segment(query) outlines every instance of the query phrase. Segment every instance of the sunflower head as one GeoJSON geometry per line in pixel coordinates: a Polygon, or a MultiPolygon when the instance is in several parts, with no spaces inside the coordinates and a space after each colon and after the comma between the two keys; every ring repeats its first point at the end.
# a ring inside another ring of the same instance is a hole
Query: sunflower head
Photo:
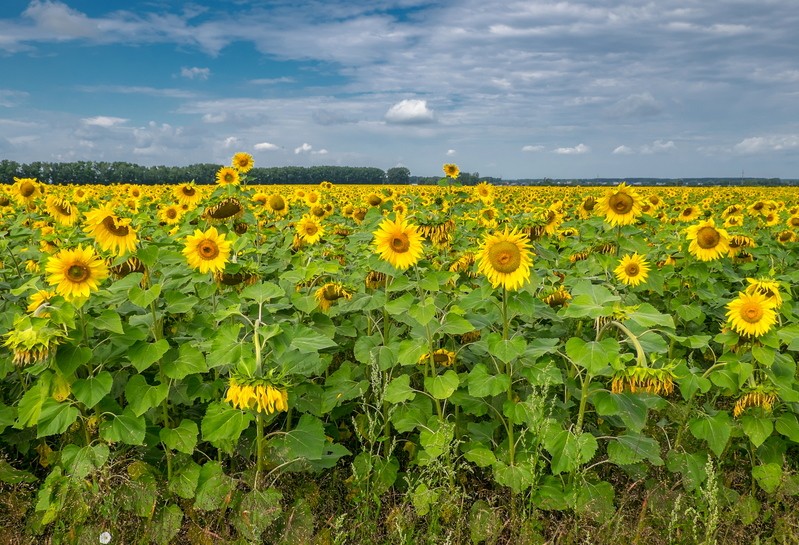
{"type": "Polygon", "coordinates": [[[223,270],[228,260],[232,243],[225,239],[226,235],[219,233],[214,226],[205,231],[195,230],[194,234],[187,237],[184,248],[183,253],[191,267],[197,269],[203,274],[210,272],[215,273],[223,270]]]}
{"type": "Polygon", "coordinates": [[[385,218],[374,233],[374,244],[376,253],[383,259],[399,270],[404,270],[415,264],[421,259],[423,252],[423,237],[418,228],[406,220],[402,216],[398,216],[396,220],[385,218]]]}
{"type": "Polygon", "coordinates": [[[650,268],[649,264],[643,257],[636,253],[631,255],[627,254],[621,259],[619,264],[614,271],[617,278],[626,285],[636,286],[646,281],[650,268]]]}
{"type": "Polygon", "coordinates": [[[511,231],[506,227],[503,232],[496,232],[485,237],[479,260],[478,270],[487,277],[494,288],[500,286],[511,291],[519,289],[529,280],[531,261],[528,238],[515,228],[511,231]]]}
{"type": "Polygon", "coordinates": [[[444,164],[443,169],[445,176],[454,179],[458,178],[460,171],[457,165],[453,164],[444,164]]]}
{"type": "Polygon", "coordinates": [[[767,413],[771,413],[774,404],[778,401],[777,391],[773,388],[762,385],[758,385],[747,390],[739,397],[734,406],[733,411],[734,417],[738,417],[749,408],[758,407],[767,413]]]}
{"type": "Polygon", "coordinates": [[[92,247],[79,245],[76,249],[63,249],[48,259],[45,270],[48,275],[47,280],[50,285],[54,285],[56,293],[62,296],[68,301],[88,297],[92,291],[97,291],[101,281],[108,277],[108,270],[104,261],[96,255],[92,247]]]}
{"type": "Polygon", "coordinates": [[[541,300],[546,304],[552,308],[555,309],[568,306],[572,297],[568,290],[562,285],[555,290],[550,292],[542,297],[541,300]]]}
{"type": "Polygon", "coordinates": [[[435,366],[451,367],[456,362],[456,354],[449,350],[442,348],[434,351],[432,354],[428,353],[422,355],[418,361],[418,365],[425,365],[431,362],[431,358],[435,366]]]}
{"type": "Polygon", "coordinates": [[[342,298],[348,300],[352,298],[352,291],[348,290],[340,282],[328,282],[316,290],[315,296],[319,309],[326,313],[335,302],[342,298]]]}
{"type": "Polygon", "coordinates": [[[285,386],[278,384],[267,378],[244,378],[232,376],[229,380],[228,389],[224,400],[234,407],[242,410],[252,410],[258,413],[271,414],[277,412],[284,412],[288,410],[288,393],[285,386]]]}
{"type": "Polygon", "coordinates": [[[240,218],[244,215],[245,209],[241,202],[237,198],[230,197],[223,200],[217,204],[206,208],[202,217],[213,223],[221,223],[230,220],[236,220],[240,218]]]}
{"type": "Polygon", "coordinates": [[[28,316],[21,316],[14,320],[14,328],[4,335],[3,345],[10,349],[14,355],[13,363],[18,366],[24,366],[42,361],[49,356],[68,334],[61,328],[52,326],[48,319],[28,316]]]}
{"type": "Polygon", "coordinates": [[[319,218],[311,214],[305,214],[295,225],[298,235],[303,243],[314,244],[321,240],[324,234],[324,228],[319,218]]]}
{"type": "Polygon", "coordinates": [[[240,183],[240,179],[239,170],[235,168],[231,167],[221,167],[217,172],[215,178],[217,184],[222,186],[229,185],[237,185],[240,183]]]}
{"type": "Polygon", "coordinates": [[[241,173],[246,173],[250,171],[254,166],[254,162],[253,157],[249,153],[243,152],[239,152],[233,155],[231,166],[236,169],[241,173]]]}
{"type": "Polygon", "coordinates": [[[596,209],[605,216],[605,221],[614,226],[621,225],[628,225],[633,224],[642,213],[642,200],[636,191],[622,182],[618,187],[608,189],[603,197],[598,200],[596,209]]]}
{"type": "Polygon", "coordinates": [[[611,389],[613,393],[620,393],[627,391],[632,393],[641,392],[646,392],[651,394],[667,396],[673,393],[675,376],[674,365],[670,364],[664,367],[656,368],[637,366],[629,366],[618,372],[614,375],[611,385],[611,389]]]}
{"type": "Polygon", "coordinates": [[[730,249],[729,242],[730,238],[726,230],[717,228],[712,218],[692,226],[688,227],[686,231],[689,242],[689,252],[701,261],[711,261],[727,255],[730,249]]]}
{"type": "Polygon", "coordinates": [[[738,298],[728,303],[726,317],[731,328],[739,334],[754,337],[759,337],[765,334],[775,325],[777,318],[774,302],[756,290],[751,293],[740,292],[738,298]]]}

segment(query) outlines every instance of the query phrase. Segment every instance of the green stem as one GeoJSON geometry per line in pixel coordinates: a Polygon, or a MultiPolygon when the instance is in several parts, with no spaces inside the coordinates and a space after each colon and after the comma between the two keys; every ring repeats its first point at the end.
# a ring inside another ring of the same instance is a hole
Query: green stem
{"type": "Polygon", "coordinates": [[[257,433],[256,438],[256,465],[253,485],[253,489],[257,491],[260,472],[263,466],[264,444],[264,431],[263,414],[259,411],[256,415],[256,429],[257,433]]]}
{"type": "MultiPolygon", "coordinates": [[[[508,295],[507,288],[503,285],[502,305],[503,339],[506,342],[509,338],[508,295]]],[[[508,420],[507,430],[508,432],[508,445],[509,465],[513,467],[515,460],[515,441],[514,424],[508,420]]],[[[504,365],[503,372],[507,373],[509,377],[509,383],[507,391],[507,397],[508,401],[513,402],[513,388],[512,365],[510,362],[504,365]]]]}
{"type": "Polygon", "coordinates": [[[608,327],[612,325],[614,326],[625,334],[633,345],[636,350],[637,356],[637,361],[638,365],[645,368],[648,368],[645,351],[634,333],[621,323],[615,320],[612,320],[600,328],[596,337],[597,343],[601,338],[602,334],[606,331],[608,327]]]}
{"type": "Polygon", "coordinates": [[[578,416],[575,428],[575,435],[579,435],[582,431],[586,409],[590,383],[593,377],[591,374],[586,373],[586,375],[583,380],[581,390],[581,395],[578,416]]]}

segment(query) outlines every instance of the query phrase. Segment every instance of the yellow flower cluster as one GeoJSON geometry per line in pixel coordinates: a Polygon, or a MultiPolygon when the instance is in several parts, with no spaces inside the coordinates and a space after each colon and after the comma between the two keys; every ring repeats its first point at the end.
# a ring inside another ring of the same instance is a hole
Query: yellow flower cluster
{"type": "Polygon", "coordinates": [[[264,383],[240,383],[232,377],[229,382],[229,386],[226,394],[225,401],[230,403],[235,407],[243,410],[247,409],[268,414],[288,410],[288,394],[286,389],[276,387],[270,384],[264,383]]]}
{"type": "Polygon", "coordinates": [[[777,399],[776,393],[764,391],[761,389],[756,389],[745,394],[738,399],[733,409],[733,414],[737,419],[748,407],[760,407],[767,412],[771,412],[773,406],[777,399]]]}

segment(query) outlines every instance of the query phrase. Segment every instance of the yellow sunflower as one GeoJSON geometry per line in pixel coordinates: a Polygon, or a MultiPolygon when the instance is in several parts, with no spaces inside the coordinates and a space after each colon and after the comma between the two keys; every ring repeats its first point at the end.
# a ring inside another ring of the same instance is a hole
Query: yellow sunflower
{"type": "Polygon", "coordinates": [[[319,219],[311,214],[306,214],[295,224],[295,228],[303,243],[314,244],[320,240],[324,234],[324,228],[319,219]]]}
{"type": "Polygon", "coordinates": [[[775,308],[779,308],[783,302],[779,289],[780,289],[780,283],[774,280],[761,278],[759,279],[751,278],[747,278],[748,285],[745,292],[750,295],[754,293],[759,293],[765,297],[767,301],[773,304],[775,308]]]}
{"type": "Polygon", "coordinates": [[[176,204],[171,204],[158,209],[158,218],[164,223],[168,225],[175,225],[179,223],[184,212],[183,211],[181,206],[176,204]]]}
{"type": "Polygon", "coordinates": [[[181,205],[186,205],[192,208],[196,206],[198,202],[202,199],[202,194],[194,184],[192,181],[181,185],[174,189],[173,193],[175,197],[181,205]]]}
{"type": "Polygon", "coordinates": [[[713,218],[688,227],[686,231],[689,242],[689,252],[701,261],[711,261],[727,255],[730,249],[728,232],[726,230],[716,228],[713,218]]]}
{"type": "Polygon", "coordinates": [[[233,155],[231,166],[236,169],[241,173],[247,173],[252,169],[254,165],[254,161],[253,157],[249,153],[243,152],[239,152],[233,155]]]}
{"type": "Polygon", "coordinates": [[[194,234],[187,237],[183,253],[186,257],[189,264],[192,268],[199,269],[200,273],[218,272],[223,270],[228,260],[232,242],[225,240],[225,234],[218,233],[216,227],[211,227],[204,232],[199,230],[195,230],[194,234]]]}
{"type": "Polygon", "coordinates": [[[50,285],[54,285],[56,293],[62,296],[68,301],[89,296],[91,292],[99,290],[99,282],[108,277],[108,270],[104,261],[97,255],[92,247],[84,247],[80,245],[74,249],[63,249],[53,256],[49,258],[45,270],[48,275],[47,280],[50,285]]]}
{"type": "Polygon", "coordinates": [[[41,185],[36,178],[20,178],[14,177],[15,183],[12,188],[13,193],[17,201],[21,205],[31,207],[33,204],[34,200],[42,195],[42,190],[41,185]]]}
{"type": "Polygon", "coordinates": [[[327,312],[334,302],[342,298],[349,300],[352,298],[352,292],[346,289],[341,283],[335,282],[328,282],[316,290],[315,297],[319,307],[323,312],[327,312]]]}
{"type": "Polygon", "coordinates": [[[636,286],[646,281],[650,268],[648,263],[643,257],[636,253],[631,255],[627,254],[621,259],[619,264],[614,271],[617,278],[626,285],[636,286]]]}
{"type": "Polygon", "coordinates": [[[761,336],[768,332],[777,321],[777,317],[774,307],[774,303],[761,293],[755,292],[748,294],[740,291],[738,298],[728,303],[726,317],[732,329],[740,334],[755,337],[761,336]]]}
{"type": "Polygon", "coordinates": [[[596,206],[599,212],[605,216],[605,220],[613,226],[620,225],[628,225],[633,224],[642,213],[642,200],[638,193],[632,188],[628,186],[623,182],[618,187],[606,189],[606,194],[597,201],[596,206]]]}
{"type": "Polygon", "coordinates": [[[39,290],[29,297],[29,304],[27,308],[27,312],[35,316],[40,316],[45,317],[49,315],[45,310],[49,304],[51,299],[56,296],[56,292],[49,290],[39,290]]]}
{"type": "Polygon", "coordinates": [[[239,179],[239,171],[232,167],[222,167],[217,171],[216,176],[216,183],[220,185],[238,185],[240,180],[239,179]]]}
{"type": "Polygon", "coordinates": [[[457,165],[453,164],[446,164],[442,167],[446,177],[455,179],[459,177],[460,171],[457,165]]]}
{"type": "Polygon", "coordinates": [[[71,226],[75,224],[79,217],[79,212],[76,206],[73,205],[64,199],[52,195],[47,197],[46,202],[46,207],[47,211],[59,225],[66,226],[71,226]]]}
{"type": "Polygon", "coordinates": [[[501,285],[508,290],[516,290],[529,280],[531,262],[529,247],[529,239],[516,228],[510,230],[506,227],[504,232],[486,235],[478,264],[478,270],[487,277],[494,288],[501,285]]]}
{"type": "Polygon", "coordinates": [[[282,195],[278,194],[272,194],[268,196],[266,202],[266,206],[269,211],[273,214],[279,216],[284,216],[288,214],[289,210],[288,202],[282,195]]]}
{"type": "Polygon", "coordinates": [[[86,226],[83,230],[94,238],[102,249],[121,256],[135,251],[138,240],[135,229],[129,225],[132,221],[128,218],[122,219],[115,214],[111,205],[105,205],[86,214],[86,226]]]}
{"type": "MultiPolygon", "coordinates": [[[[433,362],[437,365],[445,367],[451,367],[456,361],[456,354],[453,352],[444,348],[433,351],[432,356],[433,362]]],[[[430,361],[431,353],[424,353],[418,361],[418,365],[427,365],[430,361]]]]}
{"type": "Polygon", "coordinates": [[[269,414],[288,410],[288,394],[285,388],[271,384],[262,379],[241,380],[231,376],[225,398],[225,402],[231,403],[233,407],[243,410],[253,410],[269,414]]]}
{"type": "Polygon", "coordinates": [[[376,253],[383,259],[399,270],[404,270],[415,264],[421,259],[423,252],[423,237],[416,226],[410,223],[402,216],[398,216],[395,221],[387,218],[383,220],[373,234],[376,253]]]}

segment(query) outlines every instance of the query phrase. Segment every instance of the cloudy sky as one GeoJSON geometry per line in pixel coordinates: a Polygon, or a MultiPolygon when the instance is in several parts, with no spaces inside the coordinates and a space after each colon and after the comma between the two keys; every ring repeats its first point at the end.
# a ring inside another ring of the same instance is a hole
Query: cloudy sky
{"type": "Polygon", "coordinates": [[[442,163],[455,162],[465,171],[506,178],[544,178],[745,176],[799,178],[799,7],[796,0],[455,0],[445,1],[397,0],[230,0],[183,2],[160,0],[2,0],[0,10],[0,158],[21,161],[119,160],[148,165],[183,165],[201,162],[228,163],[234,151],[252,152],[258,166],[314,165],[407,166],[414,175],[440,175],[442,163]]]}

